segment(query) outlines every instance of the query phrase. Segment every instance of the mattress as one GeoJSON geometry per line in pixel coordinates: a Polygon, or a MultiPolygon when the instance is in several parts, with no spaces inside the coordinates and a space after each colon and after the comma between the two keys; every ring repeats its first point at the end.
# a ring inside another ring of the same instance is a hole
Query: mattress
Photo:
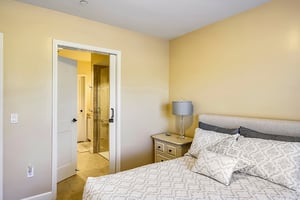
{"type": "Polygon", "coordinates": [[[300,198],[295,191],[271,182],[254,176],[247,175],[243,173],[234,173],[232,179],[231,184],[227,186],[216,181],[208,177],[192,172],[191,169],[196,159],[188,155],[183,157],[159,163],[155,163],[118,173],[100,177],[89,177],[84,188],[83,199],[86,200],[126,199],[135,200],[145,199],[150,200],[178,200],[197,199],[220,200],[281,200],[295,200],[300,198]]]}

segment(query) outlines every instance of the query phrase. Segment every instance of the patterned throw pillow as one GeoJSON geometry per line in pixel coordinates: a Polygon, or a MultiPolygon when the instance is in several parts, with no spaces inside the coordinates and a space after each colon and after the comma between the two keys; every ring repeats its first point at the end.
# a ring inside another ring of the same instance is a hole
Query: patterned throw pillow
{"type": "Polygon", "coordinates": [[[245,173],[263,178],[270,181],[300,192],[300,142],[287,142],[271,140],[267,140],[255,138],[248,138],[240,136],[237,141],[227,148],[221,148],[216,145],[213,147],[209,147],[208,149],[218,153],[221,153],[225,155],[235,157],[235,158],[249,160],[254,166],[245,173]]]}
{"type": "Polygon", "coordinates": [[[202,150],[201,152],[201,156],[196,160],[195,164],[192,169],[193,172],[199,173],[205,175],[218,181],[226,185],[229,185],[231,180],[232,175],[234,171],[239,169],[236,168],[239,162],[240,161],[236,158],[220,154],[206,150],[202,150]]]}
{"type": "Polygon", "coordinates": [[[192,155],[192,156],[197,158],[200,151],[200,150],[204,149],[209,146],[210,146],[219,142],[223,139],[229,137],[237,138],[238,134],[234,135],[232,135],[220,133],[213,131],[209,131],[198,128],[196,128],[195,131],[194,138],[190,148],[188,152],[188,154],[192,155]]]}
{"type": "Polygon", "coordinates": [[[225,138],[223,139],[219,142],[206,148],[206,150],[214,152],[220,154],[226,155],[232,157],[237,158],[239,161],[234,171],[247,172],[252,166],[253,168],[253,163],[247,159],[241,157],[242,152],[240,148],[236,148],[236,144],[238,139],[240,136],[236,137],[238,138],[225,138]]]}

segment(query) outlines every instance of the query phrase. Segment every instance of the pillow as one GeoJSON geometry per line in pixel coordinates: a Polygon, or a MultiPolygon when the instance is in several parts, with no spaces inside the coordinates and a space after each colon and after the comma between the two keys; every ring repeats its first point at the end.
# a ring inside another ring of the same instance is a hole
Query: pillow
{"type": "Polygon", "coordinates": [[[300,142],[300,137],[286,136],[279,135],[275,135],[264,133],[259,132],[251,129],[246,128],[241,126],[240,129],[240,135],[242,135],[246,137],[254,138],[258,138],[265,139],[281,141],[294,142],[300,142]]]}
{"type": "Polygon", "coordinates": [[[208,148],[216,151],[216,153],[221,152],[228,156],[231,156],[240,159],[245,160],[249,160],[254,166],[246,171],[247,174],[257,176],[270,181],[300,192],[300,143],[296,142],[288,142],[271,140],[267,140],[256,138],[248,138],[240,136],[237,141],[238,142],[232,143],[231,147],[221,149],[213,148],[208,148]]]}
{"type": "Polygon", "coordinates": [[[239,161],[237,158],[235,158],[206,150],[201,150],[201,156],[199,156],[191,170],[197,173],[202,174],[218,181],[226,185],[229,185],[230,183],[233,172],[236,170],[236,167],[239,161]]]}
{"type": "Polygon", "coordinates": [[[231,134],[235,134],[239,133],[239,128],[230,129],[217,126],[205,123],[200,121],[199,124],[199,128],[206,130],[215,131],[215,132],[224,133],[231,134]]]}
{"type": "MultiPolygon", "coordinates": [[[[216,143],[212,145],[207,147],[206,149],[210,151],[214,151],[213,152],[226,155],[228,149],[232,147],[235,142],[237,142],[237,138],[231,137],[227,137],[223,139],[216,143]]],[[[233,157],[238,157],[234,155],[233,155],[233,157]]]]}
{"type": "Polygon", "coordinates": [[[236,167],[235,171],[245,172],[250,169],[254,165],[250,162],[252,161],[246,160],[244,157],[243,160],[241,155],[240,157],[241,151],[242,150],[235,148],[234,149],[235,145],[233,145],[237,142],[238,138],[230,137],[228,137],[223,139],[219,142],[206,148],[206,150],[211,151],[216,153],[225,155],[237,158],[239,161],[238,165],[236,167]]]}
{"type": "Polygon", "coordinates": [[[193,141],[189,150],[188,153],[190,155],[197,158],[199,153],[201,149],[205,149],[205,148],[214,144],[217,143],[223,139],[227,137],[235,137],[235,139],[237,135],[233,135],[218,133],[214,131],[209,131],[198,128],[197,129],[196,127],[194,136],[193,141]]]}

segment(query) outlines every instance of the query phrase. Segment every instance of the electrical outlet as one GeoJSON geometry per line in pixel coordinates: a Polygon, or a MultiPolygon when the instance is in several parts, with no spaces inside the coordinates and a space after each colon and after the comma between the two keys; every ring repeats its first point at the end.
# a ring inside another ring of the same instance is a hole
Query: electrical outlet
{"type": "Polygon", "coordinates": [[[10,121],[13,125],[14,124],[18,123],[18,113],[11,113],[11,117],[10,121]]]}
{"type": "Polygon", "coordinates": [[[28,179],[29,177],[33,177],[34,175],[34,167],[32,165],[28,165],[27,168],[27,175],[28,179]]]}

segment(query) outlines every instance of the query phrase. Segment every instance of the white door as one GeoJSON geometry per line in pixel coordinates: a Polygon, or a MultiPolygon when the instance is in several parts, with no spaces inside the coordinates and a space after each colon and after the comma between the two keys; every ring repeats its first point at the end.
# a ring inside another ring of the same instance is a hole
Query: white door
{"type": "Polygon", "coordinates": [[[57,165],[57,182],[67,178],[75,174],[77,159],[76,149],[77,141],[77,81],[77,63],[76,61],[58,56],[58,103],[57,120],[58,124],[57,137],[57,146],[58,144],[57,153],[58,160],[57,165]]]}
{"type": "Polygon", "coordinates": [[[109,153],[110,169],[110,173],[115,173],[116,171],[116,136],[115,132],[116,128],[116,115],[119,113],[116,113],[116,55],[110,55],[109,79],[110,89],[110,109],[109,128],[109,153]]]}
{"type": "Polygon", "coordinates": [[[78,119],[77,123],[78,132],[77,137],[77,141],[85,141],[87,140],[86,133],[86,112],[85,99],[86,95],[85,90],[85,76],[83,75],[78,75],[77,84],[77,92],[78,98],[77,96],[78,101],[77,106],[78,119]]]}

